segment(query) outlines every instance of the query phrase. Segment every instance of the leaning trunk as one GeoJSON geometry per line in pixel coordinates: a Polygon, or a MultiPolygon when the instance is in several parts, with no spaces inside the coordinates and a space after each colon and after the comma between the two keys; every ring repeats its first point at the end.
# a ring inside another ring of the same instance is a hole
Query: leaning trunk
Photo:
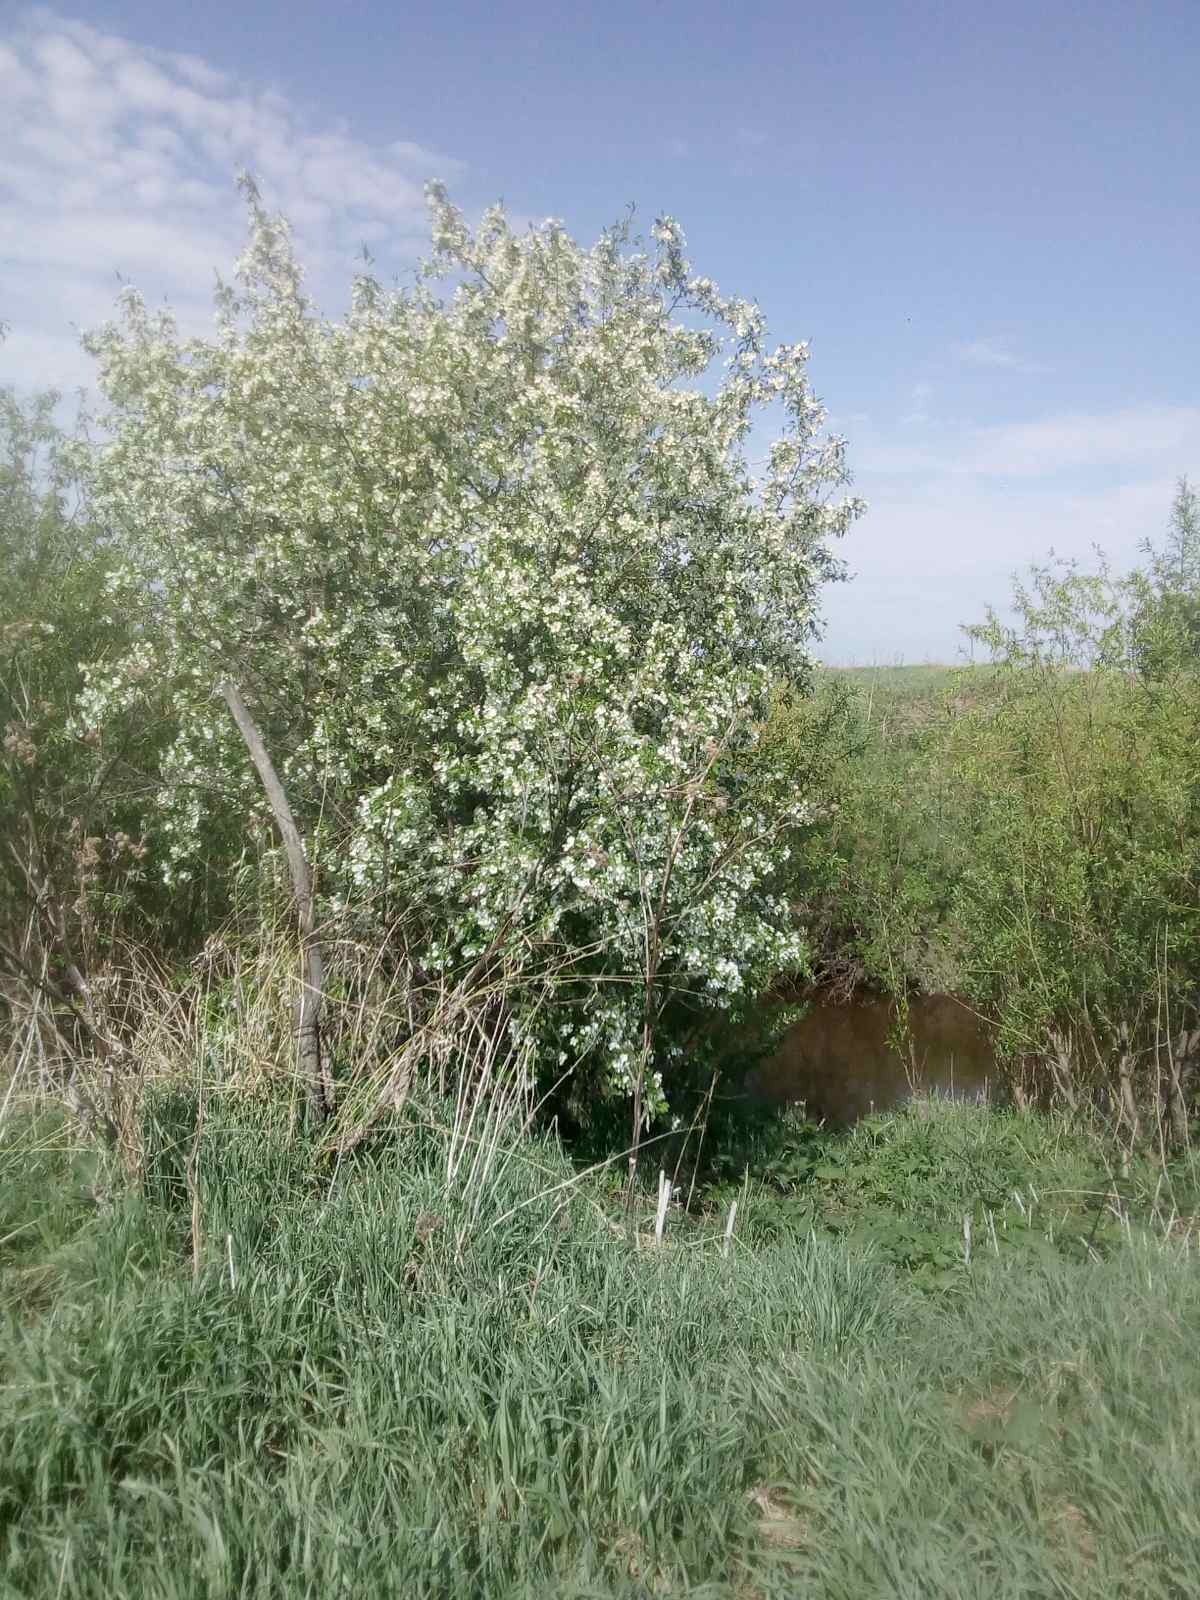
{"type": "Polygon", "coordinates": [[[332,1083],[323,1058],[320,1027],[323,1002],[324,974],[323,954],[317,930],[312,877],[302,840],[286,795],[260,733],[236,685],[226,681],[220,690],[240,731],[268,799],[277,828],[284,842],[297,909],[302,955],[302,980],[297,1022],[297,1054],[299,1074],[306,1087],[312,1113],[319,1121],[332,1114],[334,1103],[332,1083]]]}

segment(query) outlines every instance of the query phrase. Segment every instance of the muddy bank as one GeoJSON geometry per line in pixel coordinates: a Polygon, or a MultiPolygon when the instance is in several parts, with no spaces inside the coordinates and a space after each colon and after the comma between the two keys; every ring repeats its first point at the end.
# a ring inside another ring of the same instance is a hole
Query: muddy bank
{"type": "Polygon", "coordinates": [[[888,1038],[895,1021],[895,1006],[886,999],[867,999],[839,1005],[815,1003],[809,1013],[790,1029],[774,1057],[747,1077],[746,1090],[759,1103],[777,1104],[804,1101],[812,1115],[838,1123],[851,1122],[873,1110],[892,1108],[915,1092],[935,1092],[971,1099],[985,1098],[996,1082],[995,1060],[987,1030],[973,1013],[951,995],[915,996],[910,1005],[910,1042],[904,1054],[896,1052],[888,1038]]]}

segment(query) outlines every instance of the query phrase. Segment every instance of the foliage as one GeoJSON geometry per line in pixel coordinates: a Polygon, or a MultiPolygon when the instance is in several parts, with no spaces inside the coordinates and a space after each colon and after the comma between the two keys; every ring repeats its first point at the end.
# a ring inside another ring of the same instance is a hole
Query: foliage
{"type": "Polygon", "coordinates": [[[827,993],[845,998],[863,987],[888,994],[902,1005],[910,989],[953,992],[958,981],[951,901],[954,883],[970,849],[961,788],[947,758],[946,732],[963,710],[989,695],[993,679],[985,668],[868,669],[829,673],[818,693],[841,710],[840,739],[822,775],[829,802],[796,853],[793,882],[818,981],[827,993]]]}
{"type": "Polygon", "coordinates": [[[1118,1172],[1103,1134],[1066,1118],[929,1099],[916,1099],[895,1112],[866,1117],[847,1132],[838,1132],[795,1113],[763,1115],[759,1127],[745,1118],[729,1118],[710,1143],[704,1203],[719,1208],[749,1194],[747,1231],[758,1243],[799,1227],[827,1231],[876,1249],[883,1259],[913,1272],[925,1287],[943,1287],[965,1266],[968,1252],[1005,1257],[1018,1252],[1082,1259],[1109,1252],[1123,1240],[1127,1217],[1159,1205],[1168,1212],[1194,1209],[1200,1172],[1190,1153],[1165,1167],[1145,1152],[1118,1172]]]}
{"type": "Polygon", "coordinates": [[[1070,1107],[1103,1111],[1131,1142],[1148,1132],[1160,1146],[1184,1144],[1200,1053],[1200,904],[1195,866],[1200,850],[1200,777],[1194,733],[1200,706],[1200,674],[1192,628],[1200,571],[1200,520],[1187,481],[1178,490],[1164,547],[1146,546],[1146,566],[1127,574],[1051,562],[1017,585],[1010,610],[966,632],[993,657],[991,666],[849,676],[857,692],[856,746],[829,778],[837,799],[796,860],[796,893],[807,893],[808,925],[826,983],[845,994],[867,984],[904,1003],[911,989],[958,991],[990,1020],[1016,1096],[1056,1092],[1070,1107]]]}
{"type": "Polygon", "coordinates": [[[59,397],[49,393],[24,402],[5,389],[0,399],[0,980],[18,1032],[29,1023],[42,1044],[74,1037],[89,1003],[89,983],[132,932],[144,939],[151,930],[165,947],[186,940],[197,906],[166,894],[155,868],[157,840],[148,799],[169,725],[161,697],[148,690],[138,711],[113,712],[101,728],[79,714],[86,661],[97,671],[128,655],[132,625],[107,593],[116,557],[90,505],[82,438],[65,435],[54,418],[59,397]]]}
{"type": "Polygon", "coordinates": [[[1157,680],[1169,675],[1173,668],[1192,668],[1200,656],[1200,496],[1184,477],[1179,483],[1171,509],[1167,535],[1161,547],[1147,540],[1142,547],[1148,563],[1146,571],[1134,575],[1138,661],[1144,675],[1157,680]]]}
{"type": "Polygon", "coordinates": [[[1152,1104],[1169,1099],[1176,1138],[1184,1135],[1180,1077],[1194,1049],[1191,1037],[1200,1020],[1195,975],[1200,954],[1200,903],[1195,872],[1200,775],[1192,732],[1200,705],[1200,677],[1167,667],[1162,620],[1146,602],[1145,578],[1117,579],[1104,567],[1096,574],[1044,568],[1016,596],[1017,623],[1003,627],[995,617],[978,633],[1002,662],[1002,693],[987,713],[967,720],[960,731],[956,770],[971,793],[972,852],[957,889],[957,912],[964,931],[966,989],[997,1018],[1002,1045],[1012,1054],[1047,1058],[1067,1098],[1097,1079],[1132,1132],[1136,1131],[1139,1092],[1152,1104]],[[1159,667],[1149,670],[1148,640],[1159,667]]]}
{"type": "Polygon", "coordinates": [[[652,253],[632,251],[626,226],[584,251],[554,222],[517,237],[496,209],[472,232],[439,189],[430,191],[435,255],[411,294],[359,277],[344,321],[324,321],[306,297],[285,224],[266,213],[248,185],[252,235],[235,283],[221,286],[214,339],[181,340],[171,317],[126,294],[123,320],[90,339],[109,404],[97,499],[120,547],[115,591],[136,629],[126,661],[92,670],[88,707],[98,725],[140,703],[147,682],[168,685],[177,726],[157,800],[174,882],[198,871],[203,823],[219,813],[233,840],[265,825],[265,811],[234,731],[213,696],[232,677],[252,707],[319,866],[326,907],[373,937],[403,928],[403,954],[415,973],[463,975],[501,948],[520,952],[522,977],[507,1006],[511,1027],[538,1033],[551,1066],[594,1060],[610,1087],[636,1090],[668,1064],[657,1025],[666,998],[699,1009],[742,1002],[803,954],[777,883],[789,832],[810,815],[812,799],[791,765],[761,760],[760,728],[775,685],[805,686],[817,584],[832,570],[826,546],[858,509],[829,495],[846,481],[841,444],[820,439],[823,416],[808,387],[804,345],[767,349],[760,313],[691,272],[675,222],[656,222],[652,253]],[[761,483],[751,479],[744,446],[757,412],[768,405],[783,424],[761,483]]]}

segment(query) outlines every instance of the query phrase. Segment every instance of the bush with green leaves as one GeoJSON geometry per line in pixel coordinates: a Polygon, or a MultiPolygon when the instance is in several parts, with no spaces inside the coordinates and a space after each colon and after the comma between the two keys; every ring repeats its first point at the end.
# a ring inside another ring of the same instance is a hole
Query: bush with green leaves
{"type": "Polygon", "coordinates": [[[1200,773],[1194,732],[1200,712],[1200,671],[1194,622],[1200,606],[1200,509],[1186,480],[1180,483],[1164,545],[1145,544],[1145,566],[1128,573],[1051,563],[1017,586],[1009,613],[966,631],[992,657],[992,664],[927,672],[925,683],[887,672],[852,693],[845,754],[826,782],[835,802],[795,856],[795,895],[804,902],[822,973],[832,988],[876,987],[903,1004],[911,989],[960,992],[992,1024],[1015,1091],[1057,1094],[1078,1110],[1100,1108],[1130,1135],[1152,1131],[1158,1142],[1184,1143],[1200,1057],[1200,773]]]}
{"type": "Polygon", "coordinates": [[[1175,622],[1147,604],[1148,579],[1047,568],[1016,594],[1017,622],[1004,626],[994,617],[977,634],[995,653],[1001,669],[996,703],[958,728],[957,770],[971,795],[972,851],[956,892],[956,913],[964,938],[964,988],[997,1021],[1002,1048],[1011,1058],[1034,1057],[1048,1065],[1057,1088],[1069,1101],[1097,1090],[1132,1135],[1139,1128],[1139,1106],[1166,1107],[1174,1139],[1186,1138],[1185,1081],[1194,1068],[1200,1012],[1200,883],[1195,875],[1200,832],[1200,772],[1193,733],[1200,708],[1200,679],[1191,665],[1163,654],[1162,643],[1175,622]]]}
{"type": "Polygon", "coordinates": [[[268,815],[217,689],[232,680],[250,705],[317,862],[325,907],[373,936],[400,927],[413,972],[454,977],[516,952],[520,984],[509,992],[508,1025],[537,1032],[550,1063],[595,1062],[611,1089],[647,1086],[647,1110],[668,1057],[657,1027],[666,996],[703,1008],[742,1003],[802,953],[780,877],[788,834],[814,804],[794,762],[761,760],[761,726],[776,685],[805,686],[818,585],[833,569],[827,545],[854,517],[840,441],[825,439],[802,344],[768,349],[760,312],[691,271],[677,224],[660,219],[647,252],[620,226],[583,250],[553,221],[518,236],[496,209],[472,232],[438,187],[431,190],[434,254],[411,293],[358,277],[345,319],[325,320],[307,297],[285,224],[266,212],[248,185],[252,237],[234,282],[220,287],[216,336],[184,340],[170,317],[126,293],[122,319],[89,339],[109,407],[96,498],[117,543],[113,597],[133,622],[127,659],[92,671],[88,713],[100,727],[164,684],[179,724],[155,798],[174,883],[200,871],[202,829],[218,812],[235,833],[261,827],[268,815]],[[748,465],[750,429],[767,408],[781,427],[760,480],[748,465]]]}
{"type": "Polygon", "coordinates": [[[954,769],[946,734],[965,707],[987,696],[992,681],[986,669],[929,669],[833,670],[824,676],[815,697],[798,705],[779,703],[767,739],[804,751],[827,803],[796,839],[790,866],[793,897],[810,950],[813,979],[827,998],[845,1000],[864,990],[887,994],[903,1007],[908,993],[953,991],[958,983],[958,949],[952,911],[954,885],[970,850],[963,791],[954,769]]]}
{"type": "Polygon", "coordinates": [[[150,800],[161,752],[170,735],[170,707],[152,683],[144,686],[139,707],[116,710],[99,725],[81,713],[86,662],[96,674],[127,658],[134,636],[130,620],[108,590],[118,558],[89,501],[84,440],[65,431],[56,419],[60,398],[52,393],[25,399],[0,389],[0,993],[9,1002],[19,1033],[32,1016],[38,1028],[61,1040],[75,1035],[80,1013],[90,1009],[90,987],[128,937],[153,935],[164,951],[186,943],[204,917],[192,899],[168,895],[156,869],[159,845],[150,800]]]}

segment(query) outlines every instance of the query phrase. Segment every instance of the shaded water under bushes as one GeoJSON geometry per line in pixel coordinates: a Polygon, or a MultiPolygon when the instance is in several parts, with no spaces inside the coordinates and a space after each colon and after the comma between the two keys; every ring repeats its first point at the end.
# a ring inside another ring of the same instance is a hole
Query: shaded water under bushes
{"type": "Polygon", "coordinates": [[[987,1029],[971,1010],[951,995],[916,996],[910,1001],[908,1039],[902,1051],[896,1049],[893,1037],[897,1016],[894,1003],[881,997],[838,1004],[818,1002],[787,1033],[776,1055],[748,1076],[745,1087],[753,1100],[770,1105],[804,1101],[811,1115],[836,1123],[850,1123],[874,1110],[889,1109],[916,1093],[931,1092],[974,1100],[988,1097],[997,1082],[996,1061],[987,1029]]]}

